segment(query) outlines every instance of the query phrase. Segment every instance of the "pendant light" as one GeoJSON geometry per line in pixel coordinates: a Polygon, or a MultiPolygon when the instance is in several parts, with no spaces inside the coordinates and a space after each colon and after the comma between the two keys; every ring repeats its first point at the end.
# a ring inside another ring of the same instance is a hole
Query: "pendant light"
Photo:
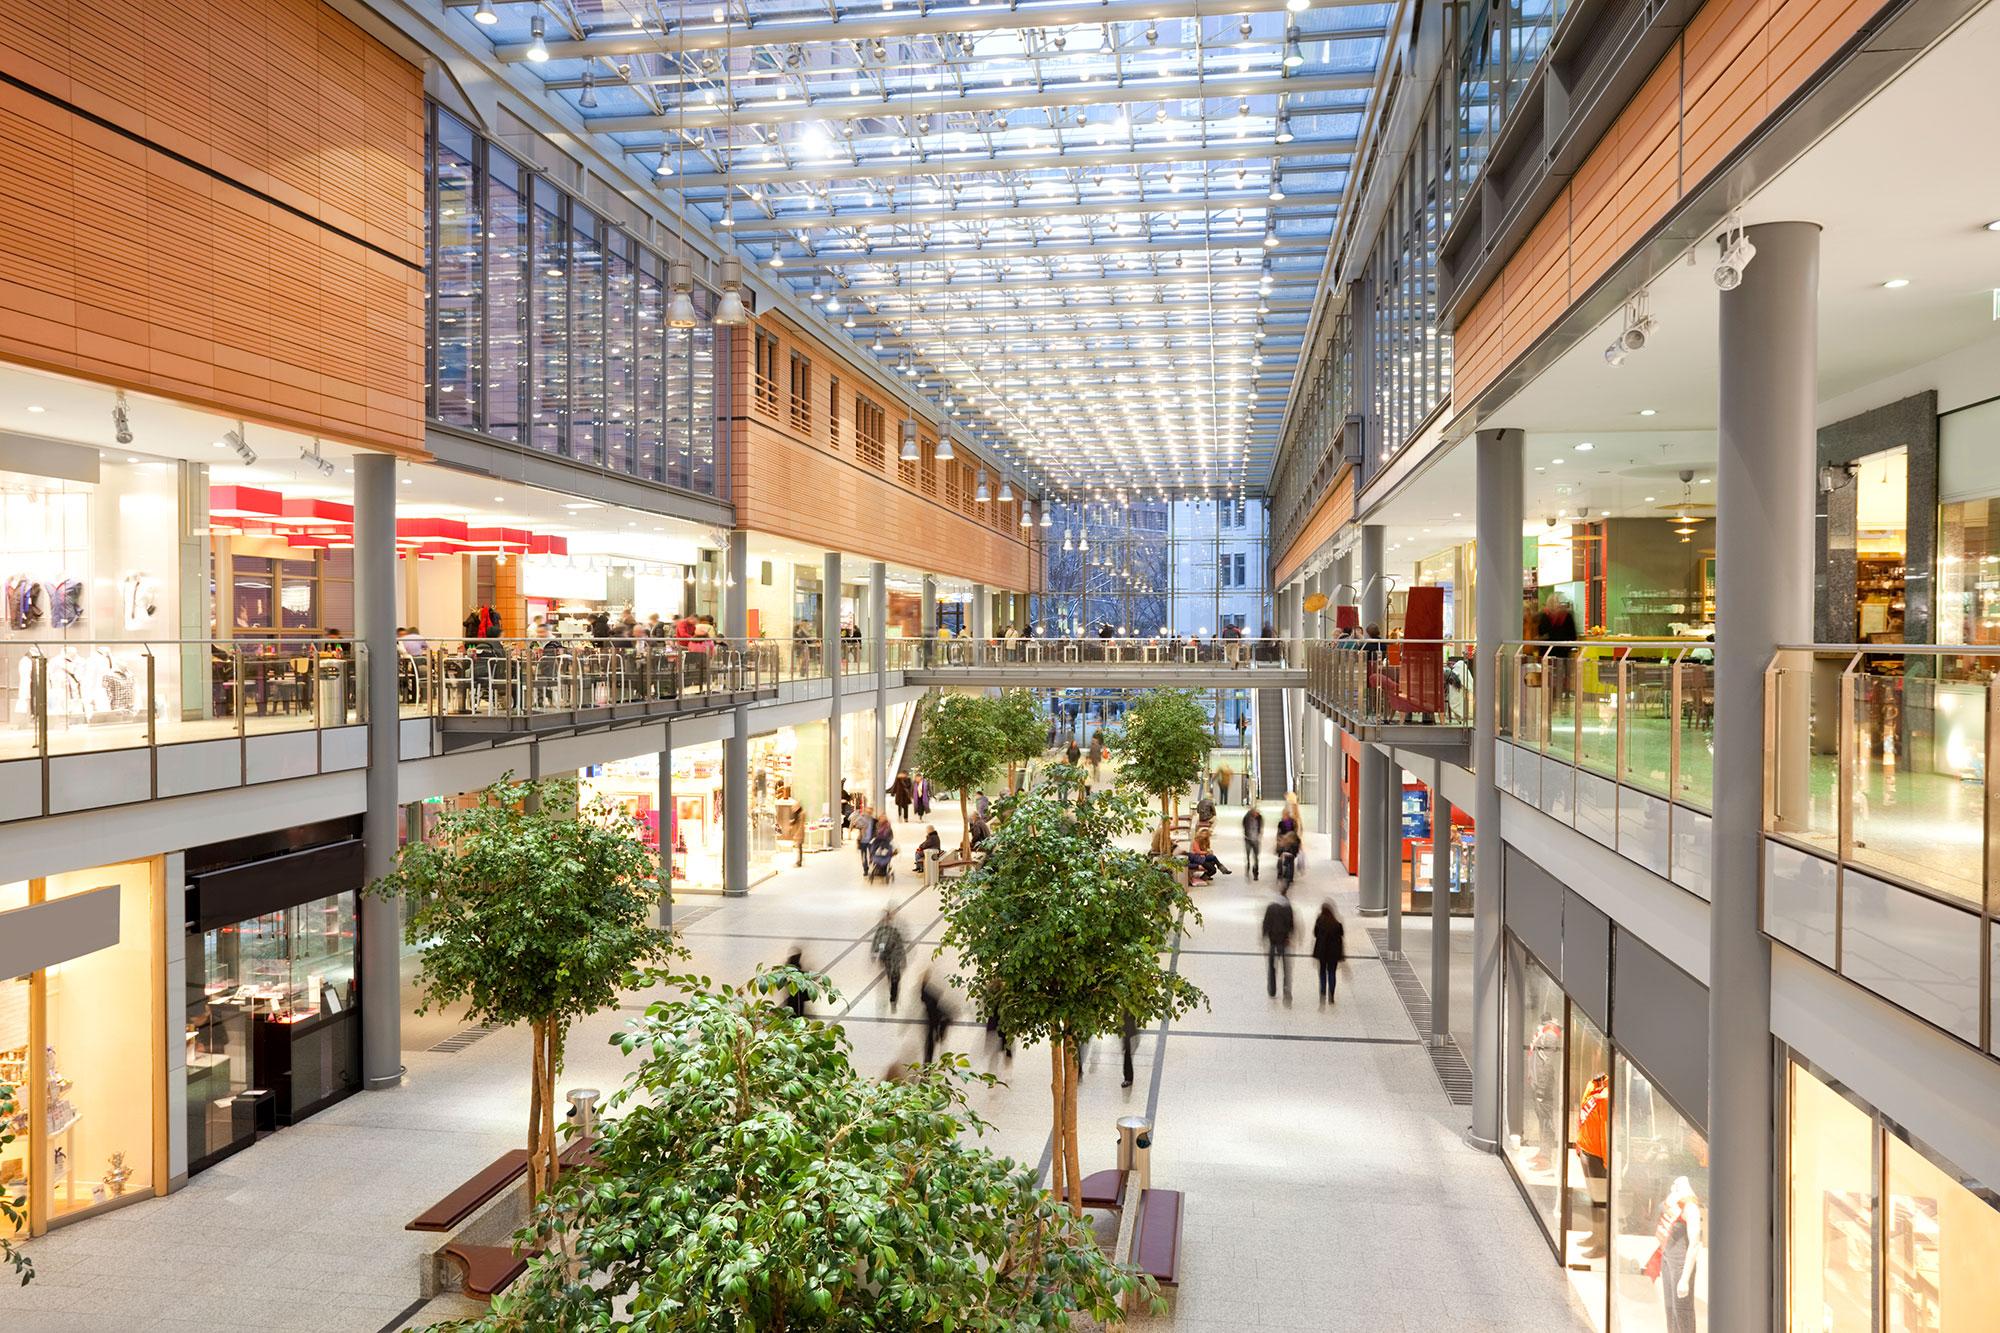
{"type": "Polygon", "coordinates": [[[1012,502],[1015,497],[1010,481],[1003,477],[999,489],[997,498],[999,502],[1004,503],[1012,502]]]}
{"type": "Polygon", "coordinates": [[[914,419],[905,419],[902,424],[899,461],[916,463],[920,457],[917,430],[917,424],[914,419]]]}
{"type": "Polygon", "coordinates": [[[1073,552],[1074,546],[1070,530],[1066,528],[1062,548],[1063,552],[1073,552]]]}
{"type": "Polygon", "coordinates": [[[672,328],[687,329],[695,327],[698,321],[691,296],[692,288],[691,266],[684,261],[674,261],[670,266],[670,279],[672,294],[667,315],[667,325],[672,328]]]}
{"type": "Polygon", "coordinates": [[[988,482],[985,470],[981,467],[978,471],[974,498],[976,503],[988,503],[991,499],[988,482]]]}
{"type": "Polygon", "coordinates": [[[949,461],[955,459],[955,452],[950,435],[950,430],[948,426],[941,430],[934,456],[938,461],[949,461]]]}
{"type": "Polygon", "coordinates": [[[481,0],[473,15],[474,20],[483,25],[491,26],[498,23],[498,16],[489,0],[481,0]]]}
{"type": "Polygon", "coordinates": [[[535,16],[531,23],[531,42],[526,52],[527,59],[534,63],[545,63],[549,58],[549,53],[545,40],[544,20],[539,16],[535,16]]]}
{"type": "Polygon", "coordinates": [[[732,254],[721,259],[719,274],[723,290],[712,321],[716,326],[743,326],[750,321],[741,293],[742,269],[741,260],[732,254]]]}

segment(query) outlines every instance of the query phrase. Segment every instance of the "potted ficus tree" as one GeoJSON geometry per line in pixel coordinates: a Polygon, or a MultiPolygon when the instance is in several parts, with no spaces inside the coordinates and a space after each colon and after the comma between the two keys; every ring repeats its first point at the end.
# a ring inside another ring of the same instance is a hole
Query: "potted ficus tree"
{"type": "Polygon", "coordinates": [[[662,891],[654,857],[641,842],[636,823],[603,801],[580,807],[575,782],[503,782],[488,787],[473,806],[445,814],[430,841],[414,841],[403,847],[394,870],[367,891],[409,900],[406,940],[425,947],[417,979],[422,1013],[461,1006],[472,1021],[492,1026],[529,1025],[533,1038],[528,1147],[530,1199],[554,1185],[558,1172],[556,1090],[568,1028],[579,1018],[615,1006],[629,977],[676,954],[670,933],[652,924],[662,891]]]}
{"type": "MultiPolygon", "coordinates": [[[[0,1186],[0,1262],[11,1269],[21,1285],[26,1286],[34,1277],[32,1261],[14,1244],[13,1237],[28,1230],[28,1216],[25,1206],[16,1202],[10,1190],[0,1186]]],[[[0,1149],[15,1141],[11,1126],[19,1108],[14,1088],[10,1084],[0,1083],[0,1149]]]]}
{"type": "Polygon", "coordinates": [[[960,849],[961,857],[969,855],[971,847],[972,793],[983,788],[1000,768],[1007,738],[996,717],[996,702],[982,695],[949,693],[938,696],[926,714],[916,753],[916,764],[937,789],[957,792],[964,826],[960,849]]]}
{"type": "Polygon", "coordinates": [[[1046,727],[1035,691],[1013,688],[991,701],[992,718],[1001,735],[1000,758],[1006,764],[1009,792],[1018,791],[1024,778],[1026,766],[1043,755],[1047,748],[1046,727]]]}
{"type": "Polygon", "coordinates": [[[837,1026],[795,1019],[776,998],[797,988],[822,1001],[834,999],[823,978],[780,968],[734,988],[691,977],[657,977],[668,990],[615,1042],[639,1063],[612,1100],[591,1171],[545,1197],[516,1243],[540,1254],[481,1319],[452,1327],[495,1332],[631,1327],[698,1333],[924,1330],[1009,1333],[1076,1328],[1078,1317],[1114,1322],[1123,1296],[1156,1297],[1153,1280],[1112,1264],[1088,1227],[1037,1186],[1034,1171],[977,1145],[985,1126],[966,1104],[967,1084],[992,1082],[949,1056],[882,1083],[856,1073],[847,1039],[837,1026]]]}
{"type": "Polygon", "coordinates": [[[1183,1014],[1207,999],[1192,983],[1160,963],[1182,923],[1201,919],[1186,888],[1170,871],[1142,851],[1119,846],[1116,839],[1143,830],[1149,817],[1140,798],[1114,789],[1077,799],[1081,775],[1059,765],[1046,787],[1008,799],[1008,817],[994,835],[981,868],[940,891],[947,924],[942,947],[956,951],[963,972],[953,978],[1013,1039],[1050,1044],[1054,1192],[1080,1214],[1082,1176],[1076,1124],[1080,1048],[1091,1038],[1183,1014]]]}
{"type": "Polygon", "coordinates": [[[1183,690],[1154,690],[1143,694],[1128,707],[1122,726],[1109,738],[1109,746],[1119,759],[1120,782],[1128,783],[1160,801],[1162,828],[1171,826],[1180,797],[1200,776],[1212,743],[1209,716],[1194,692],[1183,690]]]}

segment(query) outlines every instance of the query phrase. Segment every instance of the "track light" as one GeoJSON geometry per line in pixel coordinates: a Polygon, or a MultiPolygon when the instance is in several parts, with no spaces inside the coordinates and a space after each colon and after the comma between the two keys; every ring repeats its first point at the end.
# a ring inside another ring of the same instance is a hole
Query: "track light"
{"type": "Polygon", "coordinates": [[[244,423],[239,421],[234,429],[225,433],[223,440],[236,455],[244,466],[253,466],[257,461],[257,454],[247,443],[244,423]]]}
{"type": "Polygon", "coordinates": [[[537,15],[531,21],[531,42],[525,55],[530,62],[543,63],[549,59],[549,53],[545,40],[544,19],[537,15]]]}
{"type": "Polygon", "coordinates": [[[323,477],[330,478],[335,474],[335,466],[332,461],[323,457],[320,451],[320,441],[315,437],[310,444],[300,445],[300,458],[323,477]]]}
{"type": "Polygon", "coordinates": [[[489,0],[481,0],[473,15],[474,20],[480,24],[489,26],[498,23],[498,16],[489,0]]]}
{"type": "Polygon", "coordinates": [[[1719,241],[1720,259],[1713,272],[1713,279],[1717,288],[1723,291],[1732,291],[1741,285],[1744,271],[1755,257],[1756,250],[1737,221],[1733,235],[1727,231],[1719,241]]]}
{"type": "Polygon", "coordinates": [[[112,413],[115,441],[121,445],[133,444],[134,436],[130,426],[129,412],[125,393],[121,390],[116,393],[112,413]]]}
{"type": "Polygon", "coordinates": [[[690,329],[696,326],[698,319],[691,299],[692,281],[690,265],[683,261],[675,261],[670,266],[670,280],[672,295],[667,314],[667,325],[671,328],[690,329]]]}
{"type": "Polygon", "coordinates": [[[723,291],[712,322],[719,326],[738,326],[747,324],[750,320],[741,295],[742,268],[740,259],[728,255],[720,263],[719,276],[723,291]]]}

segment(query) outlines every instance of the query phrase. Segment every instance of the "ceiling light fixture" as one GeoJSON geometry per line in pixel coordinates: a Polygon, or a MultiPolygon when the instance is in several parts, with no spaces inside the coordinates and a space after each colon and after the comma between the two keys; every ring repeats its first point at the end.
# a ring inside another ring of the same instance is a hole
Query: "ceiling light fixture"
{"type": "Polygon", "coordinates": [[[667,314],[667,325],[671,328],[691,329],[699,322],[692,301],[692,285],[691,266],[684,261],[675,261],[670,266],[670,279],[672,294],[667,314]]]}
{"type": "Polygon", "coordinates": [[[498,22],[498,17],[489,0],[481,0],[473,15],[474,20],[480,24],[490,26],[498,22]]]}
{"type": "Polygon", "coordinates": [[[1884,289],[1895,290],[1910,286],[1910,280],[1906,278],[1894,278],[1889,280],[1884,281],[1881,285],[1884,289]]]}
{"type": "Polygon", "coordinates": [[[545,40],[543,17],[535,16],[531,23],[531,42],[526,52],[527,60],[536,63],[543,63],[549,59],[549,52],[545,40]]]}
{"type": "Polygon", "coordinates": [[[749,317],[742,295],[743,273],[740,259],[733,255],[723,257],[720,263],[719,276],[722,287],[722,294],[713,317],[713,323],[718,326],[730,327],[748,325],[749,317]]]}
{"type": "Polygon", "coordinates": [[[917,424],[914,419],[905,418],[901,428],[901,443],[899,451],[899,461],[916,463],[920,458],[917,431],[917,424]]]}
{"type": "Polygon", "coordinates": [[[1733,232],[1727,229],[1718,240],[1720,259],[1713,272],[1713,280],[1717,288],[1723,291],[1733,291],[1741,285],[1743,274],[1756,254],[1755,246],[1748,240],[1739,217],[1733,219],[1733,232]]]}
{"type": "Polygon", "coordinates": [[[582,89],[578,107],[585,109],[595,109],[598,105],[598,100],[594,87],[594,71],[586,70],[583,76],[582,89]]]}

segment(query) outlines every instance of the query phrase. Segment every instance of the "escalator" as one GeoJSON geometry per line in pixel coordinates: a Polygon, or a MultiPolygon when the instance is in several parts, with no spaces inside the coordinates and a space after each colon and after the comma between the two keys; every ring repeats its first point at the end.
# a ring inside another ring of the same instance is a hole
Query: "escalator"
{"type": "Polygon", "coordinates": [[[1285,723],[1284,691],[1279,688],[1260,688],[1255,690],[1254,710],[1255,749],[1260,798],[1281,800],[1289,789],[1290,777],[1287,755],[1287,729],[1285,723]]]}

